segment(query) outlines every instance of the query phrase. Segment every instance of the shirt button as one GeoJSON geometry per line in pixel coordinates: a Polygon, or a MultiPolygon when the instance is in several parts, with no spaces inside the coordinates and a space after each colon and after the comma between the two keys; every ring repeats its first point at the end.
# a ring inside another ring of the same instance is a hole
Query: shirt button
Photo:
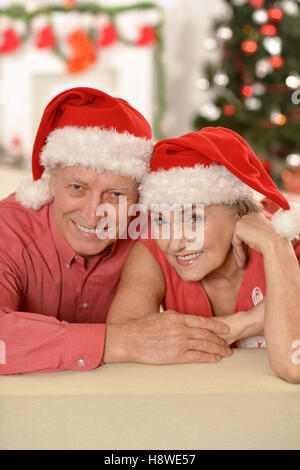
{"type": "Polygon", "coordinates": [[[83,309],[84,308],[87,308],[88,307],[88,303],[86,302],[82,304],[83,309]]]}
{"type": "Polygon", "coordinates": [[[77,364],[80,368],[81,367],[85,366],[85,360],[84,359],[79,359],[81,360],[78,360],[77,364]]]}
{"type": "Polygon", "coordinates": [[[77,260],[78,259],[78,255],[75,255],[74,259],[77,260]]]}
{"type": "Polygon", "coordinates": [[[66,264],[66,268],[68,268],[69,270],[70,266],[69,264],[68,264],[66,264]]]}

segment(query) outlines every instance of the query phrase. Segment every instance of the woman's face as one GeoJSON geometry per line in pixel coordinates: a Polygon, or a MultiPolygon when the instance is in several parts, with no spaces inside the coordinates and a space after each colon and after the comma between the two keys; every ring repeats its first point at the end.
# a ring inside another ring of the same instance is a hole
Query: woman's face
{"type": "Polygon", "coordinates": [[[165,254],[169,262],[176,270],[182,279],[189,281],[195,281],[200,280],[223,265],[230,249],[234,231],[235,224],[238,217],[236,211],[229,207],[217,205],[212,205],[204,208],[202,212],[202,216],[193,209],[192,217],[193,231],[202,229],[204,238],[201,244],[199,244],[191,249],[191,238],[187,238],[182,227],[183,235],[179,238],[175,230],[175,223],[176,217],[174,213],[171,213],[169,221],[165,220],[163,214],[153,218],[154,223],[159,226],[158,238],[156,242],[158,246],[165,254]],[[162,233],[162,227],[169,222],[169,236],[167,240],[162,233]]]}

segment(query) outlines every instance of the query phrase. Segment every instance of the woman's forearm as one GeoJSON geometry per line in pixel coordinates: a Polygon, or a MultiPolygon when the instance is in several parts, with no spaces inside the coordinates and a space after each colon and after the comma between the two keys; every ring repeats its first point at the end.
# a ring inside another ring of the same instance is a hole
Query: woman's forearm
{"type": "Polygon", "coordinates": [[[242,311],[227,315],[215,317],[217,320],[221,321],[230,327],[230,334],[221,336],[226,340],[228,344],[231,344],[238,340],[246,338],[263,334],[264,326],[264,321],[265,299],[257,305],[252,309],[248,311],[242,311]]]}
{"type": "Polygon", "coordinates": [[[266,280],[266,289],[265,322],[264,329],[268,354],[271,366],[276,373],[288,381],[295,383],[300,383],[300,365],[294,363],[293,358],[294,349],[293,344],[296,340],[300,340],[300,272],[298,262],[291,243],[284,239],[279,237],[269,245],[263,254],[266,280]]]}

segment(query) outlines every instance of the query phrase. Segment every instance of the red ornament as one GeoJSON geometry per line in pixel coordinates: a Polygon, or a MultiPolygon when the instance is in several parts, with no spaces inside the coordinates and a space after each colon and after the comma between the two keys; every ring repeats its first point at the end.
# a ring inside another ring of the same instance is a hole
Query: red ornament
{"type": "Polygon", "coordinates": [[[227,116],[231,116],[235,114],[236,109],[235,106],[228,104],[226,105],[224,105],[222,109],[224,114],[227,116]]]}
{"type": "Polygon", "coordinates": [[[260,8],[264,5],[265,1],[266,0],[249,0],[250,3],[253,8],[260,8]]]}
{"type": "Polygon", "coordinates": [[[284,61],[282,57],[280,56],[273,56],[269,58],[271,64],[274,69],[278,69],[282,67],[284,63],[284,61]]]}
{"type": "Polygon", "coordinates": [[[8,28],[3,34],[3,39],[2,44],[0,48],[0,53],[9,53],[13,51],[18,48],[20,44],[20,40],[18,36],[16,34],[13,28],[8,28]]]}
{"type": "Polygon", "coordinates": [[[277,33],[277,27],[275,25],[271,24],[264,24],[266,25],[262,25],[260,29],[262,35],[267,36],[275,36],[277,33]]]}
{"type": "Polygon", "coordinates": [[[55,45],[55,38],[52,30],[50,26],[47,26],[41,30],[38,34],[36,41],[36,47],[39,48],[53,48],[55,45]]]}
{"type": "Polygon", "coordinates": [[[267,10],[268,15],[270,20],[274,22],[278,22],[282,20],[283,16],[283,13],[281,9],[277,7],[272,7],[267,10]]]}
{"type": "Polygon", "coordinates": [[[253,40],[246,40],[242,42],[241,46],[241,50],[247,55],[251,55],[257,52],[258,46],[257,42],[253,40]]]}
{"type": "Polygon", "coordinates": [[[251,86],[247,85],[244,86],[240,88],[242,89],[240,90],[241,94],[245,97],[249,97],[253,96],[254,92],[253,88],[251,86]]]}
{"type": "Polygon", "coordinates": [[[155,44],[157,40],[156,34],[154,28],[150,26],[146,26],[141,29],[139,38],[137,39],[136,44],[138,46],[149,46],[155,44]]]}
{"type": "Polygon", "coordinates": [[[107,25],[100,31],[99,36],[98,43],[97,41],[98,46],[102,47],[106,47],[111,45],[115,43],[118,39],[116,31],[113,25],[109,24],[110,25],[107,25]]]}

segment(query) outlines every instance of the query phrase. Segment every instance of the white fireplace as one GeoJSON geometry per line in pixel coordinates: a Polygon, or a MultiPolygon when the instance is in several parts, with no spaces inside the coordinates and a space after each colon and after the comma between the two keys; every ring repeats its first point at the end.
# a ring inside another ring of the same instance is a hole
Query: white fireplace
{"type": "Polygon", "coordinates": [[[23,150],[29,163],[34,138],[43,110],[49,101],[58,93],[68,88],[79,86],[85,86],[97,88],[114,96],[122,97],[135,107],[153,124],[154,108],[154,72],[153,49],[146,47],[132,47],[121,44],[117,44],[109,48],[100,50],[98,59],[94,65],[84,72],[77,74],[71,74],[67,72],[65,63],[55,56],[53,52],[41,51],[26,43],[16,52],[2,57],[0,63],[1,92],[0,97],[0,144],[9,150],[12,141],[16,136],[20,139],[23,150]]]}

